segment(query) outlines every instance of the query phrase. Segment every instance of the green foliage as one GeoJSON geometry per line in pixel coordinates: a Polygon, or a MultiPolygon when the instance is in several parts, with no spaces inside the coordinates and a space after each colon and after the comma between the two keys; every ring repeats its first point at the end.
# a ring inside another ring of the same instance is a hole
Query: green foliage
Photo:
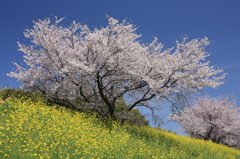
{"type": "Polygon", "coordinates": [[[142,115],[140,111],[138,110],[140,109],[135,108],[137,109],[133,109],[129,112],[132,114],[131,118],[126,122],[129,123],[130,125],[143,126],[149,126],[149,120],[146,120],[144,115],[142,115]]]}
{"type": "MultiPolygon", "coordinates": [[[[149,126],[149,120],[146,120],[144,115],[142,115],[140,111],[138,110],[140,109],[134,108],[136,109],[132,109],[127,116],[129,118],[126,121],[127,124],[139,126],[149,126]]],[[[115,104],[117,105],[116,108],[116,117],[119,119],[121,119],[123,115],[124,111],[125,113],[128,107],[126,104],[125,100],[122,98],[115,104]]]]}

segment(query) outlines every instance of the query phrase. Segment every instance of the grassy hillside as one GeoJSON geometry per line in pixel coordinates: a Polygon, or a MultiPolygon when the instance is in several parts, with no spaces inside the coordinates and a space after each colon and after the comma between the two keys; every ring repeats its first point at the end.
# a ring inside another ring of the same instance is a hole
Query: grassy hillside
{"type": "Polygon", "coordinates": [[[203,158],[216,159],[235,159],[240,158],[240,151],[212,143],[180,136],[151,128],[145,127],[140,128],[127,126],[121,127],[114,123],[103,123],[95,118],[83,113],[72,112],[63,108],[55,108],[46,106],[40,101],[34,103],[30,101],[19,102],[21,101],[11,98],[6,101],[7,103],[0,104],[0,158],[25,159],[38,158],[49,159],[69,158],[74,159],[84,158],[87,159],[108,158],[129,159],[127,158],[144,159],[148,158],[157,159],[165,158],[182,159],[199,159],[203,158]]]}

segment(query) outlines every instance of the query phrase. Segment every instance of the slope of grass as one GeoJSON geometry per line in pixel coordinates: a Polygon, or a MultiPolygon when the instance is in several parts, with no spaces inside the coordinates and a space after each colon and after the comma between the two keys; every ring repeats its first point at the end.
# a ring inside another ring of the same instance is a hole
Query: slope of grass
{"type": "Polygon", "coordinates": [[[240,151],[212,143],[180,136],[151,128],[147,127],[129,127],[131,126],[119,127],[115,122],[104,123],[89,115],[82,113],[72,112],[63,108],[57,108],[45,106],[41,101],[34,103],[30,101],[22,101],[11,98],[4,103],[0,104],[0,158],[24,159],[39,158],[47,159],[48,158],[54,159],[67,158],[75,159],[83,158],[87,159],[91,158],[95,159],[100,158],[111,158],[126,159],[130,158],[141,159],[152,158],[159,159],[163,158],[186,159],[208,159],[235,159],[240,158],[240,151]]]}

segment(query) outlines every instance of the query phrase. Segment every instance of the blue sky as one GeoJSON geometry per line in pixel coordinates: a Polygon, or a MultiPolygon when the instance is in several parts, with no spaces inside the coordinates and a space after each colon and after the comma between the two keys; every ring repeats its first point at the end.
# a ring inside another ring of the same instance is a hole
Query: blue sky
{"type": "MultiPolygon", "coordinates": [[[[14,66],[11,62],[23,63],[23,53],[17,51],[17,40],[25,44],[29,44],[29,40],[24,37],[22,32],[27,28],[31,28],[33,25],[32,20],[42,19],[55,15],[59,17],[66,17],[62,24],[67,27],[72,20],[95,27],[106,26],[107,22],[106,15],[109,15],[120,20],[126,19],[131,22],[140,27],[136,32],[143,35],[140,39],[144,42],[151,42],[154,36],[158,37],[159,41],[164,44],[165,48],[173,47],[176,39],[181,40],[182,36],[188,35],[189,40],[196,38],[201,38],[206,36],[213,42],[205,49],[212,55],[206,59],[210,60],[212,65],[223,69],[229,74],[225,79],[225,84],[215,89],[209,88],[205,89],[206,93],[212,96],[220,95],[233,94],[237,97],[237,102],[239,107],[240,97],[240,6],[240,0],[147,0],[95,0],[0,0],[0,52],[1,56],[0,71],[0,85],[15,88],[19,88],[19,83],[14,79],[6,77],[6,73],[12,72],[14,66]]],[[[166,129],[171,129],[180,133],[178,130],[179,126],[172,122],[162,127],[166,129]]],[[[168,108],[159,113],[164,117],[168,115],[169,111],[168,108]]],[[[141,109],[145,113],[147,113],[145,109],[141,109]]],[[[168,105],[162,106],[167,108],[168,105]]]]}

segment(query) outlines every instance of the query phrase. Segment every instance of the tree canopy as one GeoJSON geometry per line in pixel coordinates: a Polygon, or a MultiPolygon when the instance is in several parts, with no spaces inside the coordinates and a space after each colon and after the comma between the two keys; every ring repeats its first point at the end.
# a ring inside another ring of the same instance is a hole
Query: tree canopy
{"type": "MultiPolygon", "coordinates": [[[[121,22],[111,17],[107,17],[108,25],[99,29],[90,30],[88,26],[73,21],[69,27],[64,27],[59,24],[65,18],[57,19],[53,21],[49,18],[42,20],[34,21],[33,29],[26,29],[24,33],[25,37],[31,39],[32,44],[27,46],[18,42],[19,50],[24,53],[24,60],[29,68],[24,68],[15,63],[17,70],[8,74],[8,76],[13,77],[24,83],[21,87],[25,89],[41,91],[50,99],[56,103],[65,106],[75,108],[71,101],[76,100],[80,102],[84,102],[86,107],[93,109],[98,112],[101,116],[110,117],[115,120],[116,116],[115,109],[119,99],[126,98],[126,108],[121,117],[123,121],[127,118],[129,112],[134,108],[141,106],[145,106],[152,109],[151,101],[163,102],[167,101],[174,102],[181,100],[183,96],[196,92],[205,87],[216,87],[224,83],[220,80],[225,77],[225,73],[217,77],[222,70],[211,66],[209,61],[204,61],[209,54],[203,50],[210,43],[207,37],[200,39],[194,39],[190,41],[184,37],[182,42],[176,41],[176,49],[172,48],[163,50],[163,44],[159,43],[156,37],[148,44],[138,40],[141,36],[136,33],[136,27],[125,20],[121,22]],[[104,109],[104,105],[98,101],[103,101],[108,109],[104,109]]],[[[176,106],[175,109],[181,109],[176,106]]]]}

